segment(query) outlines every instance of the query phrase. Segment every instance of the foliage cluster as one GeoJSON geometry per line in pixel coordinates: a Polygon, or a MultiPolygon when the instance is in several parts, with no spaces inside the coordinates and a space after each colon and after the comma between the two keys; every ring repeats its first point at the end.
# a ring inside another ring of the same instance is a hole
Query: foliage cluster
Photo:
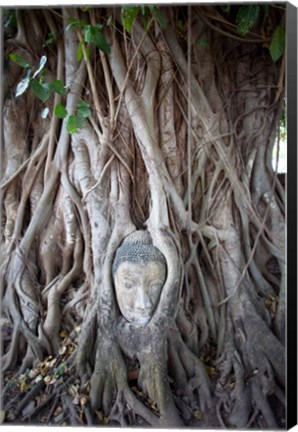
{"type": "MultiPolygon", "coordinates": [[[[20,97],[29,87],[33,93],[44,104],[55,92],[64,97],[67,93],[67,88],[61,80],[54,80],[48,83],[45,79],[46,74],[45,67],[48,58],[44,55],[41,57],[38,69],[35,71],[25,58],[16,53],[11,53],[8,58],[26,70],[23,78],[18,85],[14,96],[20,97]]],[[[241,6],[220,6],[224,14],[236,28],[238,34],[244,37],[257,29],[258,21],[263,20],[262,28],[271,27],[269,4],[250,4],[241,6]]],[[[105,28],[110,27],[112,23],[112,14],[108,14],[104,23],[91,24],[82,19],[70,18],[66,30],[76,28],[82,36],[77,51],[77,60],[82,61],[84,56],[87,63],[90,57],[90,49],[93,44],[106,54],[110,54],[110,46],[104,34],[105,28]]],[[[126,32],[130,33],[137,17],[146,31],[151,19],[156,19],[161,29],[167,27],[160,6],[150,5],[124,5],[121,10],[122,22],[126,32]]],[[[54,114],[61,119],[67,118],[67,130],[72,134],[82,127],[84,119],[91,115],[90,107],[87,102],[80,101],[76,113],[68,115],[67,111],[64,105],[60,103],[54,108],[54,114]]],[[[275,63],[283,56],[285,49],[285,31],[283,23],[279,23],[271,32],[268,47],[271,58],[275,63]]],[[[5,21],[4,28],[16,28],[15,12],[10,11],[5,21]]],[[[57,35],[50,32],[43,47],[51,46],[57,42],[57,35]]],[[[195,43],[204,48],[208,49],[208,42],[199,37],[195,43]]],[[[46,105],[41,113],[42,118],[46,118],[50,111],[46,105]]],[[[183,27],[183,20],[178,20],[178,30],[183,27]]],[[[81,9],[85,12],[91,8],[87,6],[81,9]]]]}

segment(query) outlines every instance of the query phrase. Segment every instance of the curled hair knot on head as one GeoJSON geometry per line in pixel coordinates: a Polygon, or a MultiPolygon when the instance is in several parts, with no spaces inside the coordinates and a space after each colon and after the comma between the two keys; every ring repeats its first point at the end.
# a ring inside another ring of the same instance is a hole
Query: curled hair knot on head
{"type": "Polygon", "coordinates": [[[151,237],[148,231],[143,230],[139,230],[134,232],[125,238],[120,246],[117,250],[113,263],[112,268],[112,272],[114,275],[121,263],[125,262],[142,263],[146,263],[152,261],[157,261],[163,263],[166,267],[166,261],[164,255],[160,251],[160,250],[153,245],[151,237]]]}

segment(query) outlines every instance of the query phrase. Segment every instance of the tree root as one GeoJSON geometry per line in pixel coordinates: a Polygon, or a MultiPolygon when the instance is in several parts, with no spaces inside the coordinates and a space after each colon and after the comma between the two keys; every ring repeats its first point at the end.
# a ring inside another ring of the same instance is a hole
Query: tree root
{"type": "Polygon", "coordinates": [[[73,265],[69,272],[65,274],[63,278],[59,282],[52,287],[48,295],[48,307],[47,316],[44,325],[44,330],[47,337],[51,340],[51,344],[53,348],[53,352],[57,354],[59,350],[60,343],[59,338],[59,333],[61,316],[60,301],[61,297],[65,290],[69,287],[71,283],[79,274],[81,270],[82,254],[83,245],[82,244],[82,240],[80,235],[78,235],[75,241],[74,252],[74,258],[73,265]]]}
{"type": "Polygon", "coordinates": [[[165,355],[158,355],[150,349],[146,354],[142,353],[139,358],[141,366],[138,382],[139,387],[148,395],[150,399],[156,402],[160,415],[160,425],[163,427],[176,427],[183,426],[184,424],[175,405],[169,384],[166,369],[165,355]]]}
{"type": "MultiPolygon", "coordinates": [[[[60,424],[67,418],[71,425],[94,422],[98,409],[122,427],[141,422],[154,427],[177,427],[192,423],[195,409],[207,418],[211,411],[221,427],[280,426],[273,412],[275,403],[284,404],[285,369],[283,343],[285,339],[284,228],[284,191],[273,176],[270,158],[278,121],[278,102],[273,95],[279,68],[266,65],[253,46],[234,45],[214,37],[198,8],[174,33],[180,13],[167,9],[169,26],[161,31],[156,13],[152,14],[146,32],[141,26],[137,15],[130,32],[121,33],[121,12],[93,8],[85,11],[62,7],[61,14],[53,10],[24,13],[17,9],[17,35],[7,45],[5,57],[11,64],[5,73],[14,91],[22,70],[8,56],[13,48],[37,70],[37,53],[43,53],[47,60],[46,77],[65,83],[66,96],[57,93],[46,103],[53,115],[40,119],[40,111],[45,105],[36,99],[30,88],[20,97],[4,99],[3,219],[4,235],[0,255],[8,257],[0,272],[4,281],[3,308],[13,327],[10,344],[5,344],[2,370],[17,369],[20,374],[50,353],[59,353],[61,332],[70,332],[69,339],[83,325],[77,349],[69,352],[68,362],[75,356],[82,387],[91,378],[90,405],[76,405],[70,395],[68,383],[49,385],[44,395],[44,382],[18,382],[11,387],[17,415],[28,422],[49,403],[46,422],[52,421],[57,404],[62,404],[66,411],[55,422],[60,424]],[[154,243],[166,257],[168,274],[155,314],[148,325],[127,333],[128,345],[118,329],[119,316],[111,270],[116,249],[127,234],[142,227],[149,229],[154,243]],[[89,16],[92,27],[102,21],[110,49],[110,55],[92,48],[87,62],[84,26],[67,25],[71,17],[76,21],[89,16]],[[60,121],[52,109],[63,101],[70,116],[78,112],[78,100],[89,102],[92,114],[74,134],[67,132],[68,117],[60,121]],[[207,354],[212,360],[216,349],[221,367],[220,378],[210,370],[211,380],[198,356],[207,354]],[[282,279],[268,269],[268,260],[273,256],[278,260],[282,279]],[[129,360],[141,366],[132,384],[127,371],[129,360]],[[58,39],[50,46],[41,37],[49,32],[58,39]],[[210,50],[190,42],[205,38],[210,50]],[[268,294],[274,295],[274,308],[266,307],[268,294]],[[220,61],[212,58],[211,52],[221,52],[220,61]],[[240,61],[238,70],[229,67],[236,59],[240,61]],[[210,395],[218,378],[215,399],[210,395]],[[82,49],[84,58],[78,62],[78,49],[82,49]],[[36,39],[35,56],[29,45],[36,39]],[[129,385],[138,385],[135,393],[129,385]],[[116,27],[107,22],[118,21],[116,27]],[[29,402],[32,409],[24,410],[29,402]]],[[[217,20],[218,29],[225,24],[217,20]]]]}
{"type": "Polygon", "coordinates": [[[201,362],[187,347],[183,341],[177,328],[173,327],[170,332],[168,344],[170,369],[170,372],[178,386],[178,387],[189,399],[194,406],[196,406],[197,402],[195,394],[198,393],[199,399],[199,405],[203,413],[212,407],[212,402],[209,378],[204,366],[201,362]]]}
{"type": "MultiPolygon", "coordinates": [[[[27,353],[24,359],[28,366],[32,365],[35,359],[42,360],[44,353],[49,345],[48,341],[42,331],[42,326],[38,324],[41,311],[38,294],[34,289],[34,269],[32,269],[30,261],[23,256],[22,251],[18,249],[12,253],[10,265],[6,276],[7,286],[3,302],[5,306],[5,313],[12,321],[16,328],[10,348],[6,357],[14,363],[22,356],[23,358],[27,343],[27,353]],[[21,338],[22,343],[17,346],[17,340],[21,338]]],[[[7,363],[7,367],[11,366],[7,363]]]]}
{"type": "Polygon", "coordinates": [[[19,327],[17,324],[15,324],[13,332],[12,340],[8,351],[2,358],[2,371],[5,372],[9,369],[14,369],[17,363],[18,357],[19,343],[21,335],[19,327]]]}
{"type": "Polygon", "coordinates": [[[124,383],[126,380],[126,368],[121,354],[118,347],[112,341],[111,343],[107,342],[104,344],[100,341],[97,349],[94,370],[91,379],[91,385],[90,394],[91,404],[94,410],[102,410],[105,414],[109,413],[113,405],[113,401],[115,400],[117,392],[115,377],[116,373],[117,381],[124,383]]]}
{"type": "Polygon", "coordinates": [[[103,411],[105,415],[108,415],[109,419],[118,421],[123,426],[127,426],[124,413],[128,406],[136,414],[140,415],[150,425],[156,427],[162,423],[155,414],[150,411],[144,404],[139,401],[129,387],[128,382],[127,369],[117,343],[106,342],[104,345],[100,339],[98,346],[94,371],[91,378],[91,383],[90,396],[92,408],[97,411],[103,411]]]}
{"type": "Polygon", "coordinates": [[[113,406],[109,416],[109,419],[113,421],[113,420],[118,422],[119,423],[121,427],[127,427],[128,425],[126,420],[125,419],[125,411],[126,405],[124,395],[122,391],[121,391],[119,392],[118,392],[116,400],[113,406]]]}
{"type": "Polygon", "coordinates": [[[83,322],[83,327],[79,338],[78,347],[76,354],[76,367],[79,375],[81,378],[82,384],[83,386],[90,377],[91,377],[92,371],[93,349],[96,338],[97,329],[98,325],[97,318],[97,305],[93,303],[92,307],[88,307],[85,312],[85,318],[83,322]]]}
{"type": "Polygon", "coordinates": [[[62,402],[65,409],[69,412],[70,418],[70,424],[71,426],[75,426],[82,425],[83,423],[78,414],[74,404],[72,402],[73,398],[71,396],[67,395],[63,397],[62,402]]]}
{"type": "Polygon", "coordinates": [[[252,423],[252,410],[259,412],[255,416],[262,415],[267,428],[277,428],[281,426],[277,422],[273,413],[273,409],[270,405],[268,397],[276,393],[276,397],[283,403],[282,391],[277,385],[276,380],[284,385],[285,379],[284,375],[285,369],[283,351],[283,347],[264,322],[253,309],[252,304],[247,302],[245,308],[245,318],[240,319],[239,317],[233,321],[233,331],[230,325],[230,335],[234,333],[234,338],[229,337],[229,342],[226,346],[226,363],[221,364],[223,365],[221,381],[224,387],[229,382],[228,378],[233,370],[235,381],[230,400],[233,402],[232,412],[228,415],[228,422],[232,427],[243,428],[252,423]]]}
{"type": "Polygon", "coordinates": [[[232,398],[235,402],[232,412],[228,419],[230,424],[235,426],[238,428],[242,428],[246,426],[248,422],[251,406],[251,392],[250,388],[246,385],[244,377],[244,370],[243,366],[239,362],[238,357],[234,357],[232,361],[236,380],[234,389],[232,393],[232,398]]]}
{"type": "Polygon", "coordinates": [[[221,410],[221,405],[222,407],[223,401],[221,400],[219,400],[216,406],[216,412],[217,418],[221,427],[224,429],[227,429],[227,427],[224,422],[222,418],[220,410],[221,410]]]}

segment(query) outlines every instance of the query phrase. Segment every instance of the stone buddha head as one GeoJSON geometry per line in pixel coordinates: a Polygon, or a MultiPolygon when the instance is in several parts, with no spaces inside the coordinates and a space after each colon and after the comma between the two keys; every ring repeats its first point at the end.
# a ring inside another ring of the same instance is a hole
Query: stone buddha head
{"type": "Polygon", "coordinates": [[[144,325],[148,323],[152,317],[159,300],[162,288],[166,279],[166,261],[162,253],[153,245],[149,232],[140,230],[133,233],[126,237],[117,251],[115,257],[112,268],[114,284],[118,305],[122,315],[127,321],[136,325],[144,325]]]}

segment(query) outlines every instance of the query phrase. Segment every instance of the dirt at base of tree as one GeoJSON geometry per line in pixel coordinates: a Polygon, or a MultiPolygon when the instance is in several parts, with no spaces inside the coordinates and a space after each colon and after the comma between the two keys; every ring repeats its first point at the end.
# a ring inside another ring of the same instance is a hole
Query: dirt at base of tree
{"type": "MultiPolygon", "coordinates": [[[[61,353],[57,358],[49,357],[30,370],[29,369],[17,377],[11,372],[4,373],[2,383],[2,424],[12,425],[55,426],[92,426],[119,427],[119,423],[115,420],[111,420],[101,412],[92,410],[90,404],[89,389],[90,385],[88,381],[82,389],[80,385],[80,378],[76,375],[72,357],[73,349],[77,342],[77,338],[72,339],[65,333],[61,353]]],[[[214,407],[203,414],[199,408],[195,408],[172,383],[172,390],[181,416],[185,423],[185,427],[200,429],[220,429],[229,427],[228,422],[229,412],[220,413],[221,408],[230,397],[230,394],[234,387],[235,383],[232,378],[223,392],[214,397],[213,402],[214,407]]],[[[134,365],[132,361],[128,365],[130,386],[137,397],[158,416],[157,406],[137,386],[138,369],[131,369],[134,365]]],[[[128,405],[125,410],[125,419],[128,427],[151,427],[144,419],[133,414],[128,405]]],[[[285,408],[272,396],[272,404],[280,428],[284,429],[286,425],[285,408]]],[[[265,429],[265,424],[260,414],[253,412],[250,420],[249,429],[265,429]]],[[[220,379],[220,372],[215,366],[207,366],[208,374],[212,382],[211,387],[215,390],[220,379]]],[[[2,331],[4,345],[8,342],[12,330],[7,320],[2,320],[2,331]]],[[[211,349],[207,357],[212,358],[214,354],[211,349]]]]}

